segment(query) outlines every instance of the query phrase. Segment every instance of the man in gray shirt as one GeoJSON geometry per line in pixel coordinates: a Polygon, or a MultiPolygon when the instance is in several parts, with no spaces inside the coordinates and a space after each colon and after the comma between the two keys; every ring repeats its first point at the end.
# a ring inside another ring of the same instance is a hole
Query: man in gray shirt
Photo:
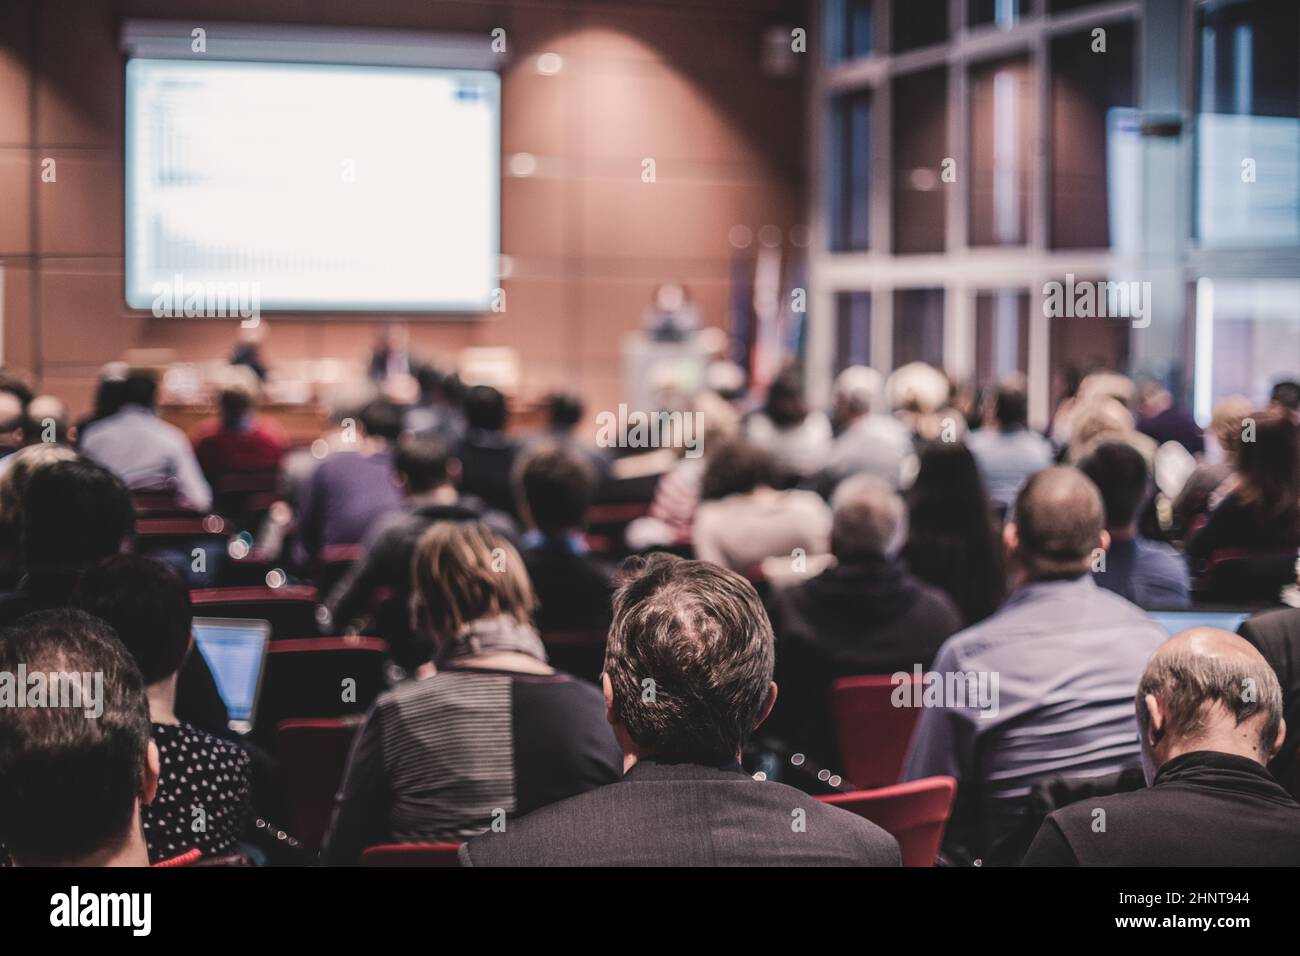
{"type": "Polygon", "coordinates": [[[1136,606],[1094,584],[1090,571],[1096,556],[1109,545],[1100,495],[1090,479],[1074,468],[1054,467],[1036,473],[1025,482],[1004,535],[1015,586],[1005,605],[989,619],[951,637],[940,649],[924,688],[903,698],[905,706],[921,697],[923,709],[906,763],[905,780],[948,774],[959,780],[958,800],[945,842],[952,854],[980,857],[1013,828],[1033,785],[1055,775],[1093,776],[1118,771],[1140,759],[1132,695],[1148,658],[1166,637],[1161,628],[1136,606]]]}
{"type": "Polygon", "coordinates": [[[1028,401],[1023,382],[1016,377],[1000,383],[990,401],[986,403],[983,426],[967,437],[967,444],[975,458],[991,499],[1002,508],[1010,508],[1020,485],[1028,476],[1051,464],[1053,456],[1051,445],[1044,437],[1028,428],[1028,401]]]}

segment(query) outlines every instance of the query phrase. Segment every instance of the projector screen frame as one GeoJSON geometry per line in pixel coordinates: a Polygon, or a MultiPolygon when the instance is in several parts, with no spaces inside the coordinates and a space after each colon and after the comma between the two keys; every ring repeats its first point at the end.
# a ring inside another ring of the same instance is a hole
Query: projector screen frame
{"type": "MultiPolygon", "coordinates": [[[[124,20],[121,36],[125,75],[132,60],[188,60],[192,61],[429,69],[454,72],[469,71],[494,74],[496,106],[490,150],[494,214],[490,225],[498,279],[501,253],[501,180],[502,68],[509,62],[506,54],[493,52],[490,36],[419,31],[225,22],[194,23],[187,20],[124,20]],[[203,29],[203,52],[196,51],[195,30],[203,29]]],[[[355,321],[360,315],[434,321],[484,317],[493,313],[493,294],[485,302],[470,308],[458,302],[442,306],[422,303],[405,306],[388,302],[331,304],[280,302],[262,306],[259,311],[268,315],[299,316],[316,321],[355,321]]],[[[130,262],[133,190],[130,160],[132,147],[131,110],[124,107],[124,237],[123,302],[133,314],[152,314],[150,309],[131,304],[130,262]]],[[[235,315],[195,316],[185,320],[230,321],[235,315]]],[[[129,80],[124,100],[130,102],[129,80]]]]}

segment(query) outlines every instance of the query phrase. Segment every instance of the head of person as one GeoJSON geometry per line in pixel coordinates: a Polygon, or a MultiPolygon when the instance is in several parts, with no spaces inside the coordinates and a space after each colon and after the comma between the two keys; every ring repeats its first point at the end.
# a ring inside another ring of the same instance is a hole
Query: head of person
{"type": "Polygon", "coordinates": [[[771,421],[779,428],[794,427],[802,423],[807,416],[808,410],[804,395],[803,381],[797,369],[787,368],[776,377],[770,385],[767,393],[764,410],[771,421]]]}
{"type": "Polygon", "coordinates": [[[831,552],[841,564],[859,560],[883,557],[894,558],[902,547],[906,536],[906,509],[902,499],[887,482],[873,475],[857,474],[844,479],[835,489],[831,498],[832,515],[831,552]]]}
{"type": "Polygon", "coordinates": [[[125,401],[126,382],[125,375],[116,368],[114,363],[109,363],[115,367],[107,368],[102,372],[96,387],[92,419],[96,421],[113,415],[120,410],[125,401]]]}
{"type": "Polygon", "coordinates": [[[990,421],[1001,431],[1014,431],[1028,428],[1028,394],[1026,384],[1022,376],[1013,376],[998,383],[990,398],[990,421]]]}
{"type": "Polygon", "coordinates": [[[32,475],[40,468],[55,462],[76,460],[78,456],[72,449],[62,445],[42,442],[22,448],[12,456],[12,460],[0,478],[0,525],[19,526],[23,504],[32,475]]]}
{"type": "Polygon", "coordinates": [[[28,407],[27,415],[34,433],[33,439],[46,443],[67,444],[71,422],[67,405],[58,396],[43,394],[34,397],[28,407]]]}
{"type": "Polygon", "coordinates": [[[1241,636],[1213,628],[1195,628],[1176,635],[1160,646],[1149,661],[1140,680],[1135,701],[1145,775],[1149,784],[1161,766],[1183,753],[1206,750],[1238,755],[1266,765],[1281,748],[1286,734],[1282,692],[1275,672],[1258,650],[1241,636]]]}
{"type": "Polygon", "coordinates": [[[747,494],[761,488],[772,487],[776,480],[777,469],[773,458],[769,453],[743,438],[738,437],[717,443],[709,449],[701,482],[701,499],[706,501],[715,500],[738,494],[747,494]]]}
{"type": "Polygon", "coordinates": [[[485,385],[478,385],[467,388],[463,401],[463,408],[468,427],[487,432],[500,432],[505,429],[507,420],[507,407],[505,396],[498,389],[485,385]]]}
{"type": "Polygon", "coordinates": [[[1098,549],[1109,548],[1110,538],[1104,527],[1104,512],[1102,498],[1096,486],[1085,474],[1073,467],[1053,466],[1031,475],[1020,489],[1011,517],[1004,530],[1004,542],[1009,557],[1028,581],[1076,578],[1090,571],[1098,549]]]}
{"type": "Polygon", "coordinates": [[[560,442],[542,442],[529,449],[516,463],[514,477],[515,493],[521,512],[532,527],[546,535],[563,535],[581,531],[586,525],[587,513],[595,496],[598,480],[594,467],[580,452],[560,442]]]}
{"type": "Polygon", "coordinates": [[[1209,432],[1215,443],[1228,459],[1234,460],[1239,450],[1243,433],[1243,421],[1251,415],[1252,405],[1246,397],[1237,395],[1225,398],[1216,403],[1213,407],[1209,432]]]}
{"type": "Polygon", "coordinates": [[[1139,513],[1146,501],[1150,490],[1150,477],[1147,464],[1141,453],[1125,442],[1107,442],[1098,446],[1078,464],[1078,469],[1090,478],[1101,495],[1105,517],[1105,527],[1112,537],[1131,536],[1136,527],[1139,513]]]}
{"type": "Polygon", "coordinates": [[[30,673],[59,674],[60,700],[73,706],[0,707],[0,840],[18,865],[148,865],[139,810],[154,799],[159,771],[159,755],[152,736],[145,685],[137,665],[107,624],[79,610],[63,609],[26,615],[0,642],[0,672],[16,673],[20,663],[30,673]],[[80,675],[80,702],[75,695],[76,683],[63,675],[80,675]]]}
{"type": "Polygon", "coordinates": [[[376,399],[367,404],[361,414],[361,425],[367,436],[390,444],[396,442],[403,430],[403,418],[401,410],[396,404],[385,399],[376,399]]]}
{"type": "Polygon", "coordinates": [[[602,679],[608,717],[625,755],[664,762],[692,762],[716,766],[736,761],[747,737],[766,719],[776,699],[773,631],[755,588],[740,575],[712,564],[657,553],[646,560],[615,595],[602,679]]]}
{"type": "Polygon", "coordinates": [[[835,380],[832,392],[832,404],[834,417],[837,423],[842,426],[872,412],[877,407],[883,386],[882,376],[876,370],[866,366],[851,366],[842,370],[835,380]]]}
{"type": "Polygon", "coordinates": [[[407,495],[413,496],[427,494],[453,485],[459,473],[459,462],[452,457],[446,444],[434,435],[405,435],[398,443],[394,463],[395,472],[399,483],[407,495]]]}
{"type": "Polygon", "coordinates": [[[160,684],[178,673],[190,649],[192,608],[188,585],[180,575],[157,560],[138,554],[118,554],[93,565],[84,572],[72,594],[71,605],[109,624],[139,667],[146,686],[160,684]]]}
{"type": "Polygon", "coordinates": [[[918,448],[918,468],[915,480],[907,493],[909,515],[913,526],[950,532],[966,532],[988,534],[990,526],[990,505],[987,493],[974,456],[963,442],[926,441],[918,448]]]}
{"type": "Polygon", "coordinates": [[[473,522],[437,522],[418,540],[413,559],[412,627],[432,640],[435,661],[461,655],[461,644],[467,626],[486,619],[505,618],[505,624],[530,627],[537,600],[520,555],[507,539],[482,523],[473,522]]]}
{"type": "Polygon", "coordinates": [[[361,418],[368,404],[375,399],[376,390],[372,382],[362,380],[339,383],[330,394],[328,402],[328,415],[331,426],[340,427],[349,419],[355,421],[361,418]]]}
{"type": "Polygon", "coordinates": [[[1267,513],[1294,524],[1300,507],[1300,432],[1289,414],[1279,409],[1271,408],[1252,414],[1244,423],[1243,435],[1236,456],[1236,473],[1239,481],[1237,494],[1240,499],[1261,508],[1267,513]]]}
{"type": "Polygon", "coordinates": [[[1292,380],[1285,380],[1273,385],[1270,396],[1270,403],[1278,407],[1293,416],[1300,413],[1300,382],[1292,380]]]}
{"type": "Polygon", "coordinates": [[[25,406],[14,393],[0,390],[0,449],[11,450],[22,447],[28,436],[28,426],[25,406]]]}
{"type": "Polygon", "coordinates": [[[1074,463],[1087,456],[1094,448],[1103,443],[1128,440],[1135,432],[1135,420],[1125,405],[1113,397],[1094,395],[1089,398],[1079,400],[1070,414],[1068,459],[1074,463]]]}
{"type": "Polygon", "coordinates": [[[74,573],[123,550],[135,533],[135,513],[130,491],[113,473],[92,462],[79,458],[51,462],[36,469],[29,479],[21,510],[23,564],[28,573],[74,573]]]}
{"type": "Polygon", "coordinates": [[[223,425],[227,428],[236,428],[241,426],[252,412],[256,404],[257,388],[256,374],[245,366],[236,366],[227,370],[216,397],[219,414],[223,425]]]}
{"type": "Polygon", "coordinates": [[[145,370],[136,370],[128,374],[123,385],[122,394],[123,404],[139,406],[151,410],[155,410],[157,403],[158,381],[155,373],[145,370]]]}
{"type": "Polygon", "coordinates": [[[585,410],[581,398],[574,393],[556,392],[547,397],[545,403],[549,425],[552,431],[563,434],[570,434],[581,421],[585,410]]]}

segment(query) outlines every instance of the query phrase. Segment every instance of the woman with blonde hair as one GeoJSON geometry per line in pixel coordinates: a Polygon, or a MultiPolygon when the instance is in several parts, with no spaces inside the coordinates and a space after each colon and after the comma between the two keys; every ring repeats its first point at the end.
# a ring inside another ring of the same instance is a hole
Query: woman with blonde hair
{"type": "Polygon", "coordinates": [[[367,716],[352,750],[321,860],[328,865],[353,865],[367,846],[386,843],[458,842],[547,804],[617,780],[622,770],[621,752],[606,720],[603,696],[596,686],[551,668],[531,619],[536,599],[520,555],[506,539],[482,523],[443,523],[434,524],[418,541],[413,560],[412,624],[429,638],[435,653],[417,677],[381,694],[367,716]]]}

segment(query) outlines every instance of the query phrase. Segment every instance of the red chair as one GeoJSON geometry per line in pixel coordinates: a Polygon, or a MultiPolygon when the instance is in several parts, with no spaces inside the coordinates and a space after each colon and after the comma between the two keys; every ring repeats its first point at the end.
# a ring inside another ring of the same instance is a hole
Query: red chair
{"type": "Polygon", "coordinates": [[[159,517],[142,517],[137,519],[136,527],[137,547],[141,541],[167,541],[211,538],[224,540],[231,533],[231,527],[225,519],[215,514],[203,515],[191,514],[183,516],[159,517]]]}
{"type": "Polygon", "coordinates": [[[1281,588],[1296,581],[1297,550],[1293,548],[1274,551],[1251,551],[1246,549],[1231,548],[1214,551],[1198,568],[1192,584],[1193,596],[1201,601],[1271,604],[1276,601],[1281,588]]]}
{"type": "MultiPolygon", "coordinates": [[[[894,679],[886,674],[841,678],[832,685],[832,703],[842,776],[856,787],[866,789],[892,785],[900,781],[907,750],[919,713],[919,707],[894,707],[890,699],[895,690],[894,679]]],[[[906,686],[910,692],[912,679],[909,674],[906,686]]]]}
{"type": "Polygon", "coordinates": [[[205,588],[190,591],[195,616],[264,619],[270,622],[273,639],[316,637],[319,633],[319,596],[316,588],[306,585],[287,585],[276,588],[256,587],[205,588]]]}
{"type": "Polygon", "coordinates": [[[370,847],[363,851],[360,860],[361,865],[367,867],[459,867],[457,855],[460,844],[448,843],[436,844],[389,844],[370,847]]]}
{"type": "Polygon", "coordinates": [[[273,641],[268,648],[254,735],[267,746],[274,747],[276,742],[264,732],[287,720],[335,718],[364,713],[385,687],[384,668],[389,646],[378,638],[347,636],[341,637],[307,638],[273,641]]]}
{"type": "Polygon", "coordinates": [[[173,490],[167,489],[159,490],[144,490],[132,492],[132,498],[137,517],[180,517],[193,516],[201,512],[173,490]]]}
{"type": "Polygon", "coordinates": [[[323,548],[316,562],[312,577],[321,595],[328,595],[354,562],[363,556],[364,550],[360,545],[333,545],[323,548]]]}
{"type": "Polygon", "coordinates": [[[935,776],[884,788],[821,796],[817,798],[826,803],[843,808],[869,820],[888,832],[899,842],[904,866],[913,867],[929,867],[935,864],[957,789],[956,779],[945,776],[935,776]]]}
{"type": "Polygon", "coordinates": [[[352,741],[363,719],[359,714],[341,718],[292,720],[282,721],[277,728],[278,747],[286,786],[290,828],[302,844],[314,850],[320,847],[331,817],[336,793],[341,783],[352,741]]]}

